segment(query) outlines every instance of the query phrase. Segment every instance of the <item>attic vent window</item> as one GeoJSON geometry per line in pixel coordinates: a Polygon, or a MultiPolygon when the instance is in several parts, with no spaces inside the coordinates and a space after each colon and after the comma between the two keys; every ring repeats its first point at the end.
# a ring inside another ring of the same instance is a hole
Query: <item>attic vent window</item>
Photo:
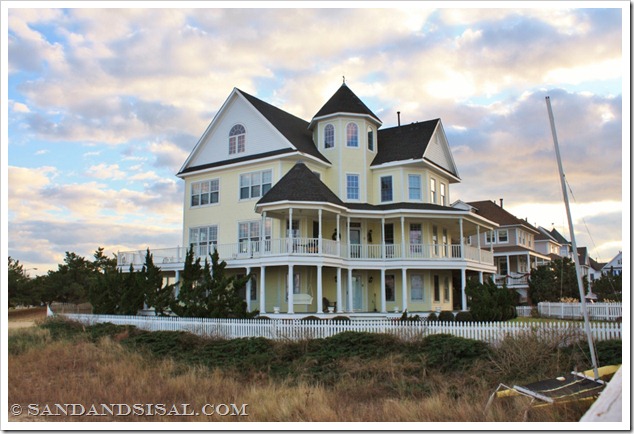
{"type": "Polygon", "coordinates": [[[245,152],[246,132],[244,126],[240,124],[237,124],[231,128],[229,135],[229,155],[245,152]]]}

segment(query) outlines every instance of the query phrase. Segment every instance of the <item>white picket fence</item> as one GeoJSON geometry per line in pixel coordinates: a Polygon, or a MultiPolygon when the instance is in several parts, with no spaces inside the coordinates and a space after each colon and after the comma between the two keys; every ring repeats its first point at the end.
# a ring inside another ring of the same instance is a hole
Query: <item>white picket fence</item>
{"type": "MultiPolygon", "coordinates": [[[[542,302],[537,305],[538,312],[540,317],[564,319],[583,319],[581,308],[581,303],[562,303],[542,302]]],[[[586,303],[586,306],[590,320],[597,320],[614,321],[619,320],[622,316],[622,303],[586,303]]],[[[530,306],[520,306],[516,307],[518,316],[527,317],[531,316],[531,312],[534,307],[530,306]]]]}
{"type": "MultiPolygon", "coordinates": [[[[223,319],[131,316],[115,315],[63,314],[64,317],[89,325],[97,323],[111,323],[121,325],[132,325],[144,330],[153,331],[184,331],[204,336],[230,339],[250,337],[262,337],[275,340],[299,340],[329,337],[339,333],[348,331],[392,334],[408,340],[442,333],[486,342],[494,344],[501,341],[507,335],[517,336],[533,332],[543,338],[562,339],[571,342],[584,337],[583,323],[559,322],[538,323],[520,322],[407,322],[385,319],[362,319],[350,321],[286,319],[223,319]]],[[[621,323],[592,323],[592,333],[595,340],[621,339],[621,323]]]]}

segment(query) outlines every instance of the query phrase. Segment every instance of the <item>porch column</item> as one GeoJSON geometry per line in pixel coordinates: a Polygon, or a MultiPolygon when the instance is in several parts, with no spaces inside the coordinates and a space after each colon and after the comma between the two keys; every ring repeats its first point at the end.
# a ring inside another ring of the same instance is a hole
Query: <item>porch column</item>
{"type": "Polygon", "coordinates": [[[463,223],[463,219],[461,216],[459,219],[460,244],[460,258],[463,259],[465,258],[464,249],[464,238],[463,223]]]}
{"type": "Polygon", "coordinates": [[[386,258],[387,256],[386,252],[385,239],[385,218],[381,217],[381,244],[382,258],[386,258]]]}
{"type": "Polygon", "coordinates": [[[346,235],[347,245],[347,257],[349,260],[352,256],[351,254],[350,235],[350,216],[347,216],[347,231],[348,231],[346,235]]]}
{"type": "Polygon", "coordinates": [[[348,294],[347,301],[347,311],[349,312],[353,312],[353,298],[352,277],[352,268],[348,268],[347,279],[347,290],[348,294]]]}
{"type": "Polygon", "coordinates": [[[318,253],[323,256],[322,241],[322,211],[321,207],[318,211],[318,244],[317,242],[318,253]]]}
{"type": "Polygon", "coordinates": [[[175,278],[174,293],[174,297],[177,299],[180,291],[180,270],[176,270],[175,273],[175,278]]]}
{"type": "Polygon", "coordinates": [[[337,311],[338,313],[342,313],[343,311],[342,307],[343,303],[342,291],[341,280],[341,268],[337,267],[336,281],[337,285],[337,311]]]}
{"type": "Polygon", "coordinates": [[[408,306],[407,281],[407,270],[406,268],[402,268],[402,310],[404,313],[406,309],[407,310],[408,306]]]}
{"type": "Polygon", "coordinates": [[[337,256],[340,257],[341,255],[341,251],[340,240],[341,236],[340,227],[340,214],[336,214],[336,232],[335,230],[336,235],[335,237],[337,252],[337,256]]]}
{"type": "Polygon", "coordinates": [[[484,283],[484,279],[483,272],[481,271],[479,271],[479,283],[483,284],[484,283]]]}
{"type": "Polygon", "coordinates": [[[480,264],[482,262],[481,253],[480,228],[479,224],[478,226],[477,224],[477,240],[478,254],[478,258],[480,264]]]}
{"type": "Polygon", "coordinates": [[[289,254],[292,254],[294,250],[293,243],[292,219],[293,213],[293,209],[289,208],[288,229],[288,238],[289,242],[288,251],[289,254]]]}
{"type": "Polygon", "coordinates": [[[404,259],[406,257],[405,238],[405,220],[404,216],[400,216],[401,230],[401,257],[404,259]]]}
{"type": "Polygon", "coordinates": [[[462,268],[461,271],[461,285],[462,305],[462,310],[464,311],[468,310],[467,302],[467,298],[465,290],[466,286],[466,268],[462,268]]]}
{"type": "MultiPolygon", "coordinates": [[[[506,255],[507,263],[507,275],[510,275],[511,273],[510,255],[506,255]]],[[[519,259],[517,262],[519,263],[519,259]]]]}
{"type": "MultiPolygon", "coordinates": [[[[250,278],[247,282],[246,287],[246,295],[245,295],[247,307],[247,312],[251,312],[251,296],[252,282],[250,278]]],[[[246,275],[249,276],[251,272],[251,268],[250,267],[246,267],[246,275]]]]}
{"type": "Polygon", "coordinates": [[[381,311],[382,313],[386,313],[386,301],[385,280],[385,269],[381,267],[381,311]]]}
{"type": "Polygon", "coordinates": [[[263,210],[260,228],[260,242],[259,253],[260,255],[264,254],[265,250],[265,238],[266,230],[265,232],[266,218],[266,212],[264,211],[263,210]]]}
{"type": "Polygon", "coordinates": [[[323,313],[323,295],[322,280],[322,276],[323,266],[318,264],[317,269],[317,312],[318,314],[323,313]]]}
{"type": "Polygon", "coordinates": [[[527,253],[526,258],[527,256],[527,271],[530,271],[531,266],[530,257],[530,253],[527,253]]]}
{"type": "Polygon", "coordinates": [[[265,310],[265,289],[266,275],[266,271],[265,273],[266,268],[265,266],[261,266],[260,288],[260,313],[262,314],[266,313],[265,310]]]}
{"type": "Polygon", "coordinates": [[[291,263],[288,266],[288,314],[294,314],[294,275],[293,273],[294,267],[291,263]]]}

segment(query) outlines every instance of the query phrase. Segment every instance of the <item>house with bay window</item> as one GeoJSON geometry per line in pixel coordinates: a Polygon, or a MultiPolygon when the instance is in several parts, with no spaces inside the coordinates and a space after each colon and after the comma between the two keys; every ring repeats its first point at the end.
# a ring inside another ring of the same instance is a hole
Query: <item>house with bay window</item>
{"type": "MultiPolygon", "coordinates": [[[[467,310],[467,299],[463,291],[467,274],[483,277],[497,273],[493,253],[483,235],[498,230],[497,222],[462,205],[451,206],[450,186],[461,181],[440,119],[387,127],[344,83],[308,122],[234,87],[177,174],[185,183],[182,246],[152,251],[155,262],[171,280],[178,282],[187,248],[203,259],[216,249],[230,272],[253,276],[243,293],[249,309],[268,315],[363,313],[423,312],[452,309],[455,283],[461,298],[457,304],[467,310]]],[[[142,266],[145,251],[120,252],[119,258],[121,268],[142,266]]]]}

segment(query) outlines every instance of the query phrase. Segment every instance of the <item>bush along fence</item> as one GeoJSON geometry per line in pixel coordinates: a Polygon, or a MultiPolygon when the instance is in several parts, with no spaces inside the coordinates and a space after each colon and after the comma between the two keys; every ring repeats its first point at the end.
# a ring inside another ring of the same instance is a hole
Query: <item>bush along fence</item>
{"type": "MultiPolygon", "coordinates": [[[[533,333],[545,339],[554,339],[561,342],[570,343],[585,337],[582,323],[559,322],[537,323],[507,322],[442,322],[386,320],[364,320],[274,319],[224,319],[128,316],[118,315],[62,314],[63,317],[88,325],[99,323],[111,323],[119,325],[131,325],[147,331],[184,331],[203,336],[230,339],[236,338],[261,337],[276,340],[298,340],[330,337],[338,333],[350,331],[354,332],[387,333],[409,340],[435,334],[448,334],[495,344],[508,336],[517,336],[533,333]]],[[[621,339],[621,323],[593,323],[592,333],[595,340],[621,339]]]]}
{"type": "MultiPolygon", "coordinates": [[[[564,303],[540,302],[537,306],[537,311],[540,317],[564,319],[583,319],[583,315],[581,311],[581,303],[564,303]]],[[[592,320],[616,321],[621,319],[622,315],[622,303],[586,303],[589,317],[592,320]]],[[[532,315],[532,310],[536,308],[532,306],[518,306],[516,310],[519,317],[528,317],[532,315]]]]}

